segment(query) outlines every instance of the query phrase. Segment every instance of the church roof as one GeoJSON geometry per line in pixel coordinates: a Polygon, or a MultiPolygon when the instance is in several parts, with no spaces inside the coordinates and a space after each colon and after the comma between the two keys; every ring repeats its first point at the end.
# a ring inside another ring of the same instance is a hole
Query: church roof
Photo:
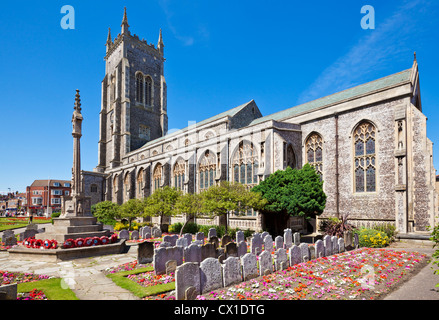
{"type": "Polygon", "coordinates": [[[312,111],[317,109],[335,104],[358,97],[373,93],[374,92],[379,91],[405,83],[410,82],[412,70],[412,68],[400,72],[395,74],[394,74],[342,91],[294,107],[290,108],[253,120],[250,124],[251,125],[257,124],[265,121],[272,120],[280,121],[303,113],[312,111]]]}

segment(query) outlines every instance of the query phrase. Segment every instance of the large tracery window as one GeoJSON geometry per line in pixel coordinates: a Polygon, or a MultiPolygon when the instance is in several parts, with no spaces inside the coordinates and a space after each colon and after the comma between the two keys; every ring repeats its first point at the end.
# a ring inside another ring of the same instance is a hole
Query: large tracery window
{"type": "Polygon", "coordinates": [[[142,74],[141,73],[137,73],[136,78],[136,101],[139,103],[144,104],[144,78],[142,74]]]}
{"type": "Polygon", "coordinates": [[[174,180],[174,187],[178,189],[183,190],[185,175],[185,164],[184,160],[179,160],[174,166],[173,172],[174,180]]]}
{"type": "Polygon", "coordinates": [[[199,188],[200,190],[204,190],[208,188],[213,185],[215,181],[216,163],[216,159],[213,153],[206,151],[203,157],[200,162],[199,167],[199,188]]]}
{"type": "Polygon", "coordinates": [[[162,178],[163,168],[161,164],[159,164],[161,163],[157,164],[153,172],[153,186],[154,190],[155,190],[159,189],[162,183],[162,178]]]}
{"type": "Polygon", "coordinates": [[[259,165],[258,160],[258,156],[253,144],[246,142],[240,142],[239,147],[234,156],[232,160],[233,176],[233,181],[252,186],[258,183],[258,171],[259,165]]]}
{"type": "Polygon", "coordinates": [[[354,168],[355,172],[354,187],[355,192],[376,192],[376,129],[370,122],[361,122],[354,131],[354,168]]]}
{"type": "Polygon", "coordinates": [[[309,136],[305,144],[306,148],[306,158],[308,163],[315,168],[316,171],[322,178],[323,174],[323,140],[321,136],[317,133],[313,133],[313,134],[309,136]]]}

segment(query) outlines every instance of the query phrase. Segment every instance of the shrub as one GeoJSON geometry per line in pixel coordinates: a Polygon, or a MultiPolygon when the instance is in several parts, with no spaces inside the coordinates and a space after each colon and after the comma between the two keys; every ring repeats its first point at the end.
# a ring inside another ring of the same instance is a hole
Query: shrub
{"type": "Polygon", "coordinates": [[[349,224],[348,221],[348,214],[345,214],[341,216],[341,220],[335,217],[331,217],[326,220],[325,220],[320,224],[320,228],[325,235],[333,236],[337,236],[338,238],[342,238],[344,234],[345,231],[350,231],[354,229],[355,229],[355,227],[349,224]]]}
{"type": "Polygon", "coordinates": [[[217,232],[217,237],[220,238],[224,236],[225,232],[225,226],[209,225],[198,225],[198,230],[199,232],[203,232],[206,237],[208,236],[209,229],[211,228],[215,228],[217,232]]]}
{"type": "Polygon", "coordinates": [[[390,244],[390,239],[385,232],[379,231],[374,229],[362,228],[361,228],[358,233],[359,237],[359,245],[362,247],[377,248],[381,248],[386,246],[390,244]]]}
{"type": "Polygon", "coordinates": [[[128,230],[129,226],[128,224],[125,224],[121,222],[116,222],[114,228],[115,231],[119,231],[124,229],[127,230],[128,230]]]}
{"type": "Polygon", "coordinates": [[[393,225],[389,223],[385,223],[385,224],[374,226],[373,229],[383,232],[387,235],[390,240],[390,241],[394,241],[397,233],[396,231],[396,227],[393,225]]]}

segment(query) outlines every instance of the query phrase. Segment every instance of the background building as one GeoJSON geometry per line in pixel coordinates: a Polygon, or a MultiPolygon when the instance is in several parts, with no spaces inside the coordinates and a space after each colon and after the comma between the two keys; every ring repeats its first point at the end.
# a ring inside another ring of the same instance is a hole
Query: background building
{"type": "Polygon", "coordinates": [[[27,214],[50,216],[54,212],[61,211],[61,197],[70,195],[71,189],[71,180],[61,180],[49,179],[47,180],[35,180],[31,185],[26,188],[27,214]]]}

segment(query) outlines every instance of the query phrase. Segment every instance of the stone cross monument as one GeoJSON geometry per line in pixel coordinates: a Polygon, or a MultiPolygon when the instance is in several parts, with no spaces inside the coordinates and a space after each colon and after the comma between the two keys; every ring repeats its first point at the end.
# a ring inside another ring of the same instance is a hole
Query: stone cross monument
{"type": "Polygon", "coordinates": [[[90,197],[84,197],[82,178],[81,173],[80,139],[82,135],[82,125],[83,117],[81,113],[81,106],[79,90],[76,90],[74,109],[72,117],[73,154],[72,179],[72,191],[70,196],[64,197],[61,218],[73,217],[91,216],[90,205],[90,197]]]}

